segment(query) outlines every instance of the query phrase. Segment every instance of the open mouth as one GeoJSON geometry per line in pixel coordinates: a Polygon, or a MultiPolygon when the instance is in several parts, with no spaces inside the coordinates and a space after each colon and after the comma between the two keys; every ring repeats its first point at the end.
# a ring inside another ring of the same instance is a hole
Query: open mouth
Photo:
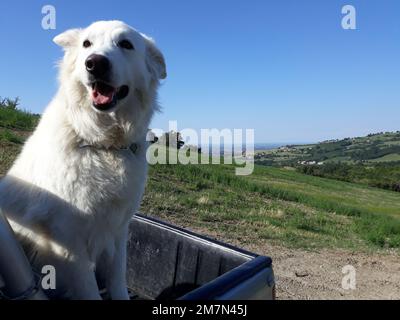
{"type": "Polygon", "coordinates": [[[97,109],[101,111],[107,111],[113,108],[118,102],[120,100],[124,99],[128,95],[129,91],[129,87],[125,85],[118,88],[114,88],[114,87],[104,82],[100,81],[96,81],[92,83],[92,94],[91,92],[93,102],[93,106],[97,109]]]}

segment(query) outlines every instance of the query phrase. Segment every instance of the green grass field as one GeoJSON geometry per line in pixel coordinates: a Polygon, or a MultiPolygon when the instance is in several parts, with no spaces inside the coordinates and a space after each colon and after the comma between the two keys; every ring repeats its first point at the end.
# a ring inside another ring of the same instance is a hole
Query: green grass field
{"type": "Polygon", "coordinates": [[[143,212],[189,226],[194,226],[222,234],[224,238],[230,238],[248,243],[264,242],[292,247],[318,248],[335,247],[365,250],[383,248],[400,248],[400,194],[393,192],[327,179],[304,175],[290,170],[257,166],[253,175],[245,177],[234,176],[234,166],[222,165],[156,165],[151,167],[149,180],[142,208],[143,212]]]}
{"type": "Polygon", "coordinates": [[[36,126],[40,118],[38,115],[34,115],[30,113],[16,108],[18,104],[18,99],[13,100],[0,98],[0,176],[6,173],[18,154],[25,140],[36,126]]]}
{"type": "Polygon", "coordinates": [[[5,102],[2,102],[0,97],[0,127],[4,128],[20,130],[25,130],[29,131],[34,129],[38,123],[39,117],[38,115],[34,115],[26,111],[15,109],[7,105],[4,105],[5,102]]]}
{"type": "Polygon", "coordinates": [[[400,154],[395,153],[393,154],[386,155],[382,157],[376,159],[370,160],[369,161],[373,163],[378,162],[389,162],[400,161],[400,154]]]}

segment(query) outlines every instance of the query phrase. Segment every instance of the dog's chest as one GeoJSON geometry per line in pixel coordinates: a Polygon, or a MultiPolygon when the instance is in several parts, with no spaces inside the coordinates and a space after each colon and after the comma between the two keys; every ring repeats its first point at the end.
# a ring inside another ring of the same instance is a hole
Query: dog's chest
{"type": "Polygon", "coordinates": [[[108,151],[96,150],[87,149],[89,150],[78,150],[74,158],[71,158],[71,162],[69,166],[65,168],[64,179],[64,183],[60,185],[62,189],[63,196],[68,198],[68,201],[73,203],[83,214],[95,214],[99,215],[106,214],[111,214],[116,215],[120,211],[129,210],[134,205],[137,192],[141,194],[144,183],[146,171],[146,163],[141,157],[134,154],[128,150],[108,151]]]}

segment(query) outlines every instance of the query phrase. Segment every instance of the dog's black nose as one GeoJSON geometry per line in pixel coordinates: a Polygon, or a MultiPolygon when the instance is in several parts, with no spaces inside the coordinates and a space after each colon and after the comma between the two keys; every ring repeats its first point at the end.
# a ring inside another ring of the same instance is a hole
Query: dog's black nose
{"type": "Polygon", "coordinates": [[[96,54],[91,54],[87,59],[85,63],[86,68],[88,72],[92,75],[97,78],[101,77],[108,73],[110,70],[111,64],[110,66],[110,61],[104,56],[96,54]]]}

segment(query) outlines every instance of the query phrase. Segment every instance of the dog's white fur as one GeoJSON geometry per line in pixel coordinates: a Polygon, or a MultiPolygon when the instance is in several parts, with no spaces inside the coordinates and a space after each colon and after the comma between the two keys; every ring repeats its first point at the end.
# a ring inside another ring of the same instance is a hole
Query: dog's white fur
{"type": "Polygon", "coordinates": [[[112,299],[127,299],[126,278],[126,247],[129,222],[133,213],[138,209],[145,185],[147,171],[145,141],[149,123],[154,112],[157,108],[157,91],[159,80],[166,77],[164,58],[151,39],[119,21],[101,21],[93,24],[87,28],[70,30],[56,37],[54,41],[65,49],[65,55],[60,65],[60,88],[55,97],[46,109],[36,130],[26,143],[20,155],[8,173],[0,182],[0,206],[6,214],[14,229],[21,238],[36,268],[40,270],[43,265],[53,265],[56,269],[56,291],[48,291],[52,296],[76,299],[100,299],[95,273],[103,280],[112,299]],[[86,58],[93,53],[105,55],[112,63],[112,81],[115,88],[126,84],[131,89],[129,95],[108,112],[101,112],[93,108],[85,63],[86,58]],[[120,39],[128,39],[136,49],[127,51],[117,46],[120,39]],[[120,148],[136,143],[139,147],[135,153],[120,148]],[[89,48],[84,48],[81,43],[88,39],[93,45],[89,48]],[[82,143],[93,147],[82,148],[82,143]]]}

